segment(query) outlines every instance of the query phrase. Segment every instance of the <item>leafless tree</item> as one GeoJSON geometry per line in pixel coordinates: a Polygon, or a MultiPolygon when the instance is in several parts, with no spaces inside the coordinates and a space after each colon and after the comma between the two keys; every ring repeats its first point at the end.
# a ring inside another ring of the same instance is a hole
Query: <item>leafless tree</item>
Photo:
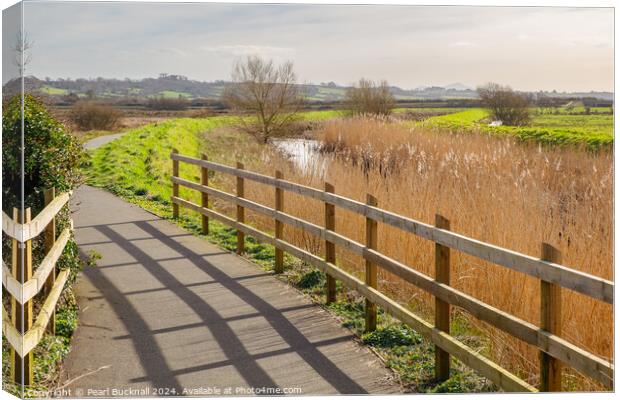
{"type": "Polygon", "coordinates": [[[26,67],[31,61],[31,50],[33,46],[33,43],[30,39],[27,32],[24,32],[20,30],[17,34],[15,43],[12,48],[15,53],[14,63],[18,68],[20,76],[25,76],[26,67]]]}
{"type": "Polygon", "coordinates": [[[493,118],[501,120],[504,125],[517,126],[522,126],[528,124],[530,120],[530,103],[527,97],[515,92],[508,86],[503,86],[496,83],[489,83],[483,86],[477,88],[477,92],[484,106],[489,109],[493,118]]]}
{"type": "Polygon", "coordinates": [[[367,79],[361,78],[356,86],[347,90],[346,95],[346,102],[350,111],[355,114],[369,114],[385,116],[390,114],[395,104],[395,100],[389,89],[388,83],[384,80],[378,83],[372,81],[367,79]]]}
{"type": "Polygon", "coordinates": [[[303,95],[300,88],[297,84],[292,62],[286,62],[277,66],[270,60],[265,60],[257,56],[250,56],[245,59],[236,62],[231,75],[233,81],[223,91],[222,100],[234,110],[243,114],[238,118],[241,127],[260,141],[266,143],[271,137],[285,133],[287,129],[295,119],[303,104],[303,95]]]}

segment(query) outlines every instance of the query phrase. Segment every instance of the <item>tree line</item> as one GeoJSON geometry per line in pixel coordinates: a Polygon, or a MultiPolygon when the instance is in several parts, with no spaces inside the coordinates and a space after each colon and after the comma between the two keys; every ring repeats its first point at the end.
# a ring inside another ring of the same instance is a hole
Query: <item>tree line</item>
{"type": "MultiPolygon", "coordinates": [[[[293,63],[288,61],[276,66],[272,60],[266,60],[256,56],[250,56],[245,59],[237,61],[233,68],[231,76],[232,83],[226,86],[222,94],[222,102],[230,108],[240,114],[239,122],[241,127],[260,141],[267,142],[271,137],[286,133],[292,123],[296,120],[306,101],[306,96],[302,89],[303,85],[298,85],[293,63]]],[[[505,125],[525,125],[529,123],[531,101],[526,95],[516,92],[509,87],[493,83],[489,83],[477,89],[482,105],[489,109],[491,117],[505,125]]],[[[396,101],[386,80],[376,82],[362,77],[357,83],[346,91],[345,107],[350,114],[357,115],[389,116],[395,107],[396,101]]]]}

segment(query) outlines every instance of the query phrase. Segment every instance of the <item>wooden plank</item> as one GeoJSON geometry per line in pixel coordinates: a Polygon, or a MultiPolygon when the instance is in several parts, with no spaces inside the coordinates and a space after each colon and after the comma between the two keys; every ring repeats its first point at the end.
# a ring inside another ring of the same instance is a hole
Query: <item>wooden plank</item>
{"type": "MultiPolygon", "coordinates": [[[[45,229],[44,236],[44,247],[46,255],[53,249],[56,238],[56,218],[54,217],[45,229]]],[[[47,298],[53,286],[56,278],[56,269],[54,265],[50,270],[44,285],[44,293],[47,298]]],[[[44,201],[47,207],[55,197],[55,188],[44,190],[44,201]]],[[[46,331],[54,336],[56,331],[55,311],[54,312],[46,331]]]]}
{"type": "Polygon", "coordinates": [[[22,243],[32,239],[41,233],[55,216],[66,204],[69,200],[72,192],[67,192],[58,196],[39,213],[31,222],[22,224],[16,223],[14,219],[10,218],[7,214],[3,212],[2,219],[3,232],[12,238],[22,243]]]}
{"type": "MultiPolygon", "coordinates": [[[[282,250],[276,247],[275,252],[275,265],[274,270],[276,274],[282,273],[284,270],[283,260],[284,254],[282,250]]],[[[276,212],[283,212],[284,202],[284,191],[276,186],[275,191],[275,208],[276,212]]],[[[284,226],[283,223],[276,218],[274,218],[275,224],[275,236],[278,240],[283,238],[283,230],[284,226]]],[[[283,173],[280,171],[275,171],[275,179],[283,179],[283,173]]]]}
{"type": "MultiPolygon", "coordinates": [[[[435,280],[439,283],[450,286],[450,250],[448,247],[435,243],[435,280]]],[[[435,296],[435,326],[443,332],[450,334],[450,304],[435,296]]],[[[443,381],[448,379],[450,374],[450,354],[436,346],[435,349],[435,375],[436,379],[443,381]]],[[[441,229],[450,230],[450,225],[449,220],[438,214],[435,217],[435,226],[441,229]]]]}
{"type": "Polygon", "coordinates": [[[337,233],[327,230],[322,227],[283,213],[276,214],[274,210],[246,199],[238,199],[233,195],[211,188],[205,188],[195,183],[180,179],[179,184],[198,190],[205,190],[214,196],[234,203],[237,201],[245,207],[280,220],[285,223],[304,230],[321,238],[329,241],[369,260],[398,276],[450,304],[461,308],[469,312],[476,317],[518,338],[543,350],[564,362],[583,374],[599,381],[607,387],[613,387],[614,366],[609,362],[574,345],[557,335],[553,335],[528,322],[495,308],[449,286],[441,284],[429,277],[410,267],[337,233]]]}
{"type": "Polygon", "coordinates": [[[66,192],[56,197],[32,220],[29,224],[29,236],[27,236],[25,240],[29,240],[34,238],[40,234],[44,230],[60,211],[68,202],[72,193],[73,192],[66,192]]]}
{"type": "MultiPolygon", "coordinates": [[[[365,302],[365,332],[371,332],[376,330],[377,318],[377,310],[376,305],[367,298],[365,302]]],[[[377,222],[372,219],[367,217],[365,222],[366,242],[366,247],[370,249],[377,249],[377,222]]],[[[377,288],[377,266],[366,258],[365,263],[365,283],[370,287],[377,288]]],[[[373,196],[367,193],[366,200],[367,205],[377,206],[378,200],[373,196]]]]}
{"type": "Polygon", "coordinates": [[[59,273],[50,294],[46,299],[33,326],[23,335],[14,327],[12,322],[8,316],[9,313],[3,308],[3,333],[11,345],[12,350],[20,357],[30,353],[38,344],[45,334],[46,328],[48,324],[66,282],[69,276],[70,271],[67,268],[59,273]]]}
{"type": "Polygon", "coordinates": [[[343,271],[335,265],[328,263],[319,257],[305,251],[282,240],[275,238],[247,225],[236,221],[226,216],[209,209],[205,209],[189,201],[178,198],[172,198],[178,204],[198,212],[207,214],[212,218],[255,237],[258,241],[280,247],[285,251],[313,265],[340,280],[347,286],[355,290],[383,308],[389,313],[404,322],[459,359],[472,368],[476,370],[505,390],[510,391],[537,391],[535,388],[447,334],[438,330],[431,324],[423,320],[388,297],[356,278],[343,271]]]}
{"type": "MultiPolygon", "coordinates": [[[[29,240],[22,244],[13,239],[13,262],[14,260],[13,268],[14,278],[22,285],[32,277],[32,241],[29,240]]],[[[31,353],[21,355],[13,349],[11,351],[11,377],[13,381],[19,384],[27,386],[32,385],[34,381],[33,370],[33,357],[31,353]]],[[[32,314],[33,310],[32,305],[32,301],[27,301],[23,305],[17,302],[15,298],[11,298],[12,310],[12,318],[15,327],[18,333],[23,336],[31,328],[33,319],[32,314]]],[[[21,212],[14,208],[14,220],[18,220],[23,224],[28,224],[31,219],[31,209],[27,208],[21,212]]]]}
{"type": "Polygon", "coordinates": [[[24,228],[25,228],[22,224],[16,223],[14,219],[9,216],[3,211],[2,214],[2,228],[3,232],[13,239],[23,242],[24,234],[24,228]]]}
{"type": "MultiPolygon", "coordinates": [[[[174,155],[179,153],[177,149],[172,149],[172,155],[171,153],[172,161],[172,177],[179,177],[179,161],[174,158],[174,155]]],[[[172,192],[172,197],[179,197],[179,185],[175,183],[173,179],[172,192]]],[[[178,220],[179,216],[179,206],[173,203],[173,218],[178,220]]]]}
{"type": "MultiPolygon", "coordinates": [[[[237,254],[242,254],[244,251],[244,241],[245,236],[242,230],[237,230],[237,254]]],[[[244,179],[238,176],[236,179],[236,192],[238,198],[244,198],[244,179]]],[[[237,222],[244,223],[245,221],[245,212],[243,206],[238,204],[236,209],[237,213],[237,222]]],[[[241,162],[237,162],[236,166],[237,170],[243,170],[244,166],[241,162]]]]}
{"type": "Polygon", "coordinates": [[[41,340],[45,334],[46,326],[47,326],[62,292],[65,284],[69,276],[70,270],[68,269],[64,269],[58,274],[57,279],[53,287],[40,310],[35,322],[31,329],[24,335],[23,342],[23,350],[24,354],[31,354],[31,352],[41,340]]]}
{"type": "MultiPolygon", "coordinates": [[[[201,166],[201,185],[205,186],[209,186],[208,170],[205,166],[201,166]]],[[[209,234],[209,216],[202,215],[202,232],[205,236],[209,234]]],[[[201,205],[205,208],[209,208],[209,197],[208,193],[203,192],[201,198],[201,205]]],[[[208,156],[206,154],[202,154],[202,160],[208,160],[208,156]]]]}
{"type": "MultiPolygon", "coordinates": [[[[561,287],[546,281],[540,281],[541,293],[541,299],[540,324],[541,328],[553,334],[560,335],[561,331],[562,308],[561,305],[561,287]]],[[[540,391],[545,392],[557,392],[562,390],[562,367],[560,361],[543,351],[539,353],[540,359],[540,391]]],[[[561,263],[561,253],[555,248],[547,243],[542,243],[541,249],[542,259],[556,263],[561,263]]]]}
{"type": "MultiPolygon", "coordinates": [[[[325,202],[324,204],[324,208],[325,230],[330,231],[335,231],[336,218],[335,213],[335,206],[325,202]]],[[[336,281],[330,274],[326,274],[326,305],[336,301],[336,281]]],[[[336,265],[336,248],[334,243],[326,239],[325,242],[325,261],[332,264],[336,265]]],[[[335,188],[332,184],[325,182],[325,192],[335,193],[335,188]]]]}
{"type": "MultiPolygon", "coordinates": [[[[19,356],[23,356],[23,336],[19,333],[15,327],[9,312],[4,308],[4,305],[2,305],[2,331],[5,337],[11,346],[12,350],[16,352],[19,356]]],[[[11,368],[13,368],[13,362],[11,357],[11,368]]]]}
{"type": "Polygon", "coordinates": [[[18,280],[14,278],[12,274],[3,263],[3,284],[7,290],[15,299],[18,303],[23,304],[31,299],[40,292],[43,287],[46,280],[53,269],[64,248],[70,237],[71,231],[67,227],[61,234],[50,251],[46,255],[35,272],[31,279],[22,285],[18,280]]]}
{"type": "Polygon", "coordinates": [[[439,229],[429,224],[424,223],[341,196],[306,186],[282,180],[278,181],[270,177],[248,171],[242,171],[220,164],[204,161],[181,155],[176,155],[172,158],[194,165],[204,165],[216,171],[229,174],[273,186],[308,197],[326,202],[373,219],[429,240],[490,262],[521,272],[575,291],[613,305],[614,291],[614,283],[605,279],[573,269],[493,245],[452,232],[439,229]]]}

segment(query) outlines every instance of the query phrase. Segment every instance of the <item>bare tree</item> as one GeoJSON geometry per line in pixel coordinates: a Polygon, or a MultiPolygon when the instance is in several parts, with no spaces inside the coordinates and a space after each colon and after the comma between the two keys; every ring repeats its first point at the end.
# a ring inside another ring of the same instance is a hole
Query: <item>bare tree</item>
{"type": "Polygon", "coordinates": [[[521,126],[528,124],[530,120],[530,103],[527,97],[515,92],[508,86],[503,86],[496,83],[489,83],[483,86],[477,88],[477,92],[484,106],[489,109],[493,118],[501,120],[504,125],[521,126]]]}
{"type": "Polygon", "coordinates": [[[259,140],[266,143],[270,137],[284,133],[296,117],[303,104],[303,96],[300,88],[296,83],[296,76],[294,72],[292,62],[286,62],[276,67],[272,60],[264,60],[257,56],[250,56],[245,59],[236,62],[231,75],[233,81],[223,91],[222,100],[234,110],[243,113],[239,119],[240,125],[249,133],[255,136],[259,140]]]}
{"type": "Polygon", "coordinates": [[[350,111],[355,114],[369,114],[386,116],[390,114],[395,104],[395,100],[389,89],[387,81],[383,80],[379,84],[367,79],[361,78],[356,86],[347,90],[345,100],[350,111]]]}
{"type": "Polygon", "coordinates": [[[29,38],[28,33],[20,30],[17,34],[15,43],[12,48],[15,53],[15,58],[13,62],[18,68],[20,76],[25,76],[26,67],[31,61],[31,50],[33,46],[33,42],[29,38]]]}

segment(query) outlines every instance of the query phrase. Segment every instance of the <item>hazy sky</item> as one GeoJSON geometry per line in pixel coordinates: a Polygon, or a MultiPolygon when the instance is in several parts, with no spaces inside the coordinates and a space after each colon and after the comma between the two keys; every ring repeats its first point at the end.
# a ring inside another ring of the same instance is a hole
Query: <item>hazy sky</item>
{"type": "Polygon", "coordinates": [[[186,75],[190,78],[209,81],[229,78],[232,64],[238,57],[254,54],[278,60],[293,60],[301,81],[317,83],[331,81],[348,85],[363,76],[373,79],[384,79],[403,88],[459,82],[472,86],[489,81],[504,83],[522,90],[613,90],[613,9],[385,6],[266,5],[129,3],[72,3],[28,2],[24,9],[25,29],[35,43],[27,73],[40,77],[98,77],[137,78],[157,76],[161,72],[186,75]]]}

